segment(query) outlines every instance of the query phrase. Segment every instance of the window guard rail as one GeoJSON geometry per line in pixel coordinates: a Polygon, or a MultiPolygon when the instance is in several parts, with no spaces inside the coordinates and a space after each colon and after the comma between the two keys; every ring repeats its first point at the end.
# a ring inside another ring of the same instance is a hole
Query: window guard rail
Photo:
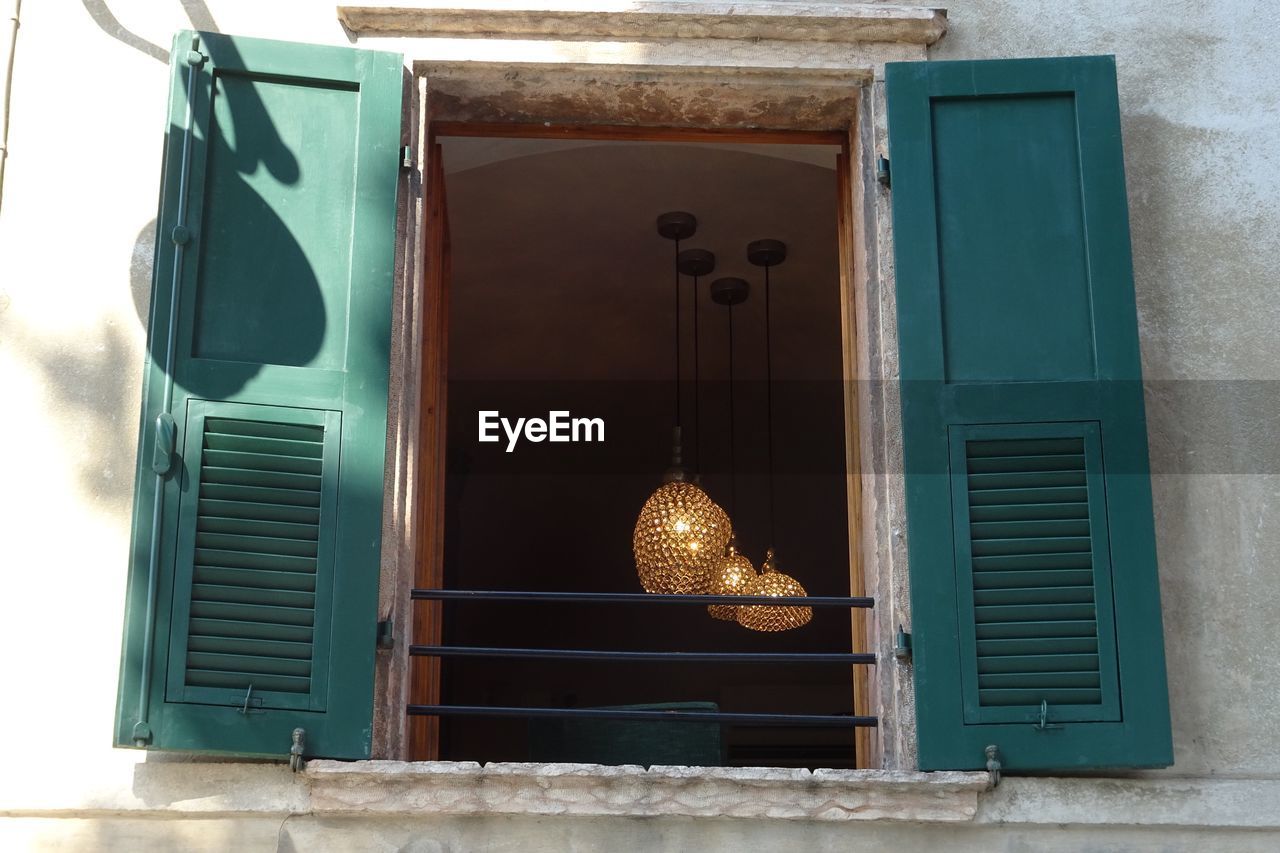
{"type": "MultiPolygon", "coordinates": [[[[568,708],[427,704],[407,705],[408,716],[435,716],[603,719],[645,721],[717,722],[730,725],[837,728],[878,726],[875,716],[651,710],[614,708],[568,708]]],[[[620,650],[461,646],[414,644],[408,648],[412,657],[465,658],[550,659],[588,661],[707,663],[762,663],[866,665],[877,663],[875,653],[786,652],[782,653],[735,652],[625,651],[620,650]]],[[[793,597],[630,593],[417,589],[411,590],[411,601],[559,602],[604,604],[753,605],[864,608],[875,607],[872,597],[820,596],[793,597]]]]}

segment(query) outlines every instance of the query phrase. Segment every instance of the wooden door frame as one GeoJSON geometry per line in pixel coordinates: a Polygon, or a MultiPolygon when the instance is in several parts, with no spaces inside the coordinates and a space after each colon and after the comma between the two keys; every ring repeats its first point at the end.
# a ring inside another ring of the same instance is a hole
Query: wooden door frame
{"type": "MultiPolygon", "coordinates": [[[[840,146],[835,174],[839,247],[842,357],[844,395],[850,595],[867,595],[863,548],[861,444],[856,296],[859,240],[863,238],[861,149],[856,120],[846,127],[826,130],[534,122],[526,119],[506,122],[433,119],[429,108],[426,113],[423,218],[422,339],[416,491],[416,530],[413,587],[436,588],[443,582],[448,304],[450,261],[444,174],[439,136],[649,142],[776,144],[823,144],[840,146]]],[[[409,661],[409,703],[434,704],[440,701],[440,665],[437,657],[409,661]]],[[[409,760],[439,759],[439,719],[434,717],[413,717],[408,726],[409,760]]],[[[441,602],[417,602],[412,612],[411,643],[434,644],[441,642],[441,602]]],[[[868,667],[852,667],[852,714],[866,716],[874,714],[868,667]]],[[[878,742],[869,728],[854,728],[856,767],[869,768],[879,766],[878,742]]],[[[853,650],[874,650],[874,628],[866,609],[851,610],[853,650]]]]}

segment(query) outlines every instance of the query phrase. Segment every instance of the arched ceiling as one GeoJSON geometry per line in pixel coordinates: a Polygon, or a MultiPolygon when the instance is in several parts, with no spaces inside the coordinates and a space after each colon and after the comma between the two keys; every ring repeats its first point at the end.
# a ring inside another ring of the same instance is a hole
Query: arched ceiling
{"type": "MultiPolygon", "coordinates": [[[[710,249],[719,257],[716,271],[701,283],[700,307],[704,371],[725,370],[725,309],[710,302],[706,291],[711,279],[722,276],[746,277],[753,289],[752,299],[735,311],[739,377],[763,375],[763,270],[746,262],[745,247],[750,240],[775,237],[788,243],[788,260],[773,272],[773,322],[776,377],[839,379],[841,370],[834,146],[682,144],[455,138],[444,140],[453,260],[451,325],[462,333],[450,336],[450,373],[453,378],[666,379],[671,376],[673,332],[672,243],[655,233],[655,217],[668,210],[687,210],[699,217],[699,232],[683,246],[710,249]]],[[[692,280],[685,280],[684,312],[689,312],[692,280]]],[[[692,329],[689,313],[684,314],[685,333],[692,329]]]]}

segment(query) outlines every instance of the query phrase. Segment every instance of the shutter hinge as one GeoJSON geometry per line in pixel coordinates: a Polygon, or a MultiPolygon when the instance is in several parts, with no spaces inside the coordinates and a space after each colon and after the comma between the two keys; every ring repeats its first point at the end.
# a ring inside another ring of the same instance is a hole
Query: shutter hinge
{"type": "Polygon", "coordinates": [[[999,785],[1001,778],[1002,765],[998,746],[993,744],[985,747],[985,754],[987,759],[986,764],[986,768],[989,774],[991,785],[993,788],[999,785]]]}
{"type": "Polygon", "coordinates": [[[891,177],[890,162],[885,156],[877,156],[876,160],[875,175],[877,181],[887,189],[891,187],[891,177]]]}
{"type": "Polygon", "coordinates": [[[895,658],[904,663],[912,661],[912,635],[904,630],[900,624],[894,639],[893,653],[895,658]]]}
{"type": "Polygon", "coordinates": [[[394,647],[394,624],[392,619],[381,620],[377,623],[376,640],[376,646],[380,649],[389,649],[394,647]]]}
{"type": "Polygon", "coordinates": [[[292,743],[289,749],[289,765],[292,772],[299,772],[304,766],[303,752],[305,745],[305,728],[298,727],[293,730],[291,736],[292,743]]]}
{"type": "Polygon", "coordinates": [[[411,147],[407,145],[401,147],[401,160],[400,167],[405,170],[410,170],[413,168],[414,164],[411,147]]]}

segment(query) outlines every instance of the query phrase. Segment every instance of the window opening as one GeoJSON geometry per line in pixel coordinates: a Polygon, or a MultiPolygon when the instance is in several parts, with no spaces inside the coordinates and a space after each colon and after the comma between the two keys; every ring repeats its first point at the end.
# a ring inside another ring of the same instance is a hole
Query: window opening
{"type": "Polygon", "coordinates": [[[448,760],[855,767],[853,725],[853,689],[850,665],[874,660],[851,645],[851,606],[871,604],[850,596],[839,228],[836,201],[838,145],[695,143],[468,137],[441,138],[448,203],[447,363],[442,592],[421,591],[416,597],[441,602],[438,640],[418,646],[414,667],[438,660],[440,716],[437,756],[448,760]],[[721,505],[732,506],[737,546],[759,569],[768,547],[778,547],[790,573],[812,594],[813,620],[792,630],[765,633],[710,616],[705,607],[642,591],[631,546],[637,515],[669,459],[673,399],[685,410],[685,447],[695,447],[700,487],[721,505]],[[671,245],[655,231],[655,217],[675,209],[695,212],[698,230],[680,244],[715,254],[715,273],[680,280],[680,373],[673,376],[671,245]],[[712,283],[726,277],[744,279],[761,296],[733,307],[734,379],[729,380],[728,315],[712,298],[712,283]],[[768,269],[748,259],[748,242],[780,238],[790,250],[787,265],[768,269]],[[764,296],[766,270],[771,278],[768,318],[764,296]],[[480,598],[466,590],[509,591],[480,598]]]}

